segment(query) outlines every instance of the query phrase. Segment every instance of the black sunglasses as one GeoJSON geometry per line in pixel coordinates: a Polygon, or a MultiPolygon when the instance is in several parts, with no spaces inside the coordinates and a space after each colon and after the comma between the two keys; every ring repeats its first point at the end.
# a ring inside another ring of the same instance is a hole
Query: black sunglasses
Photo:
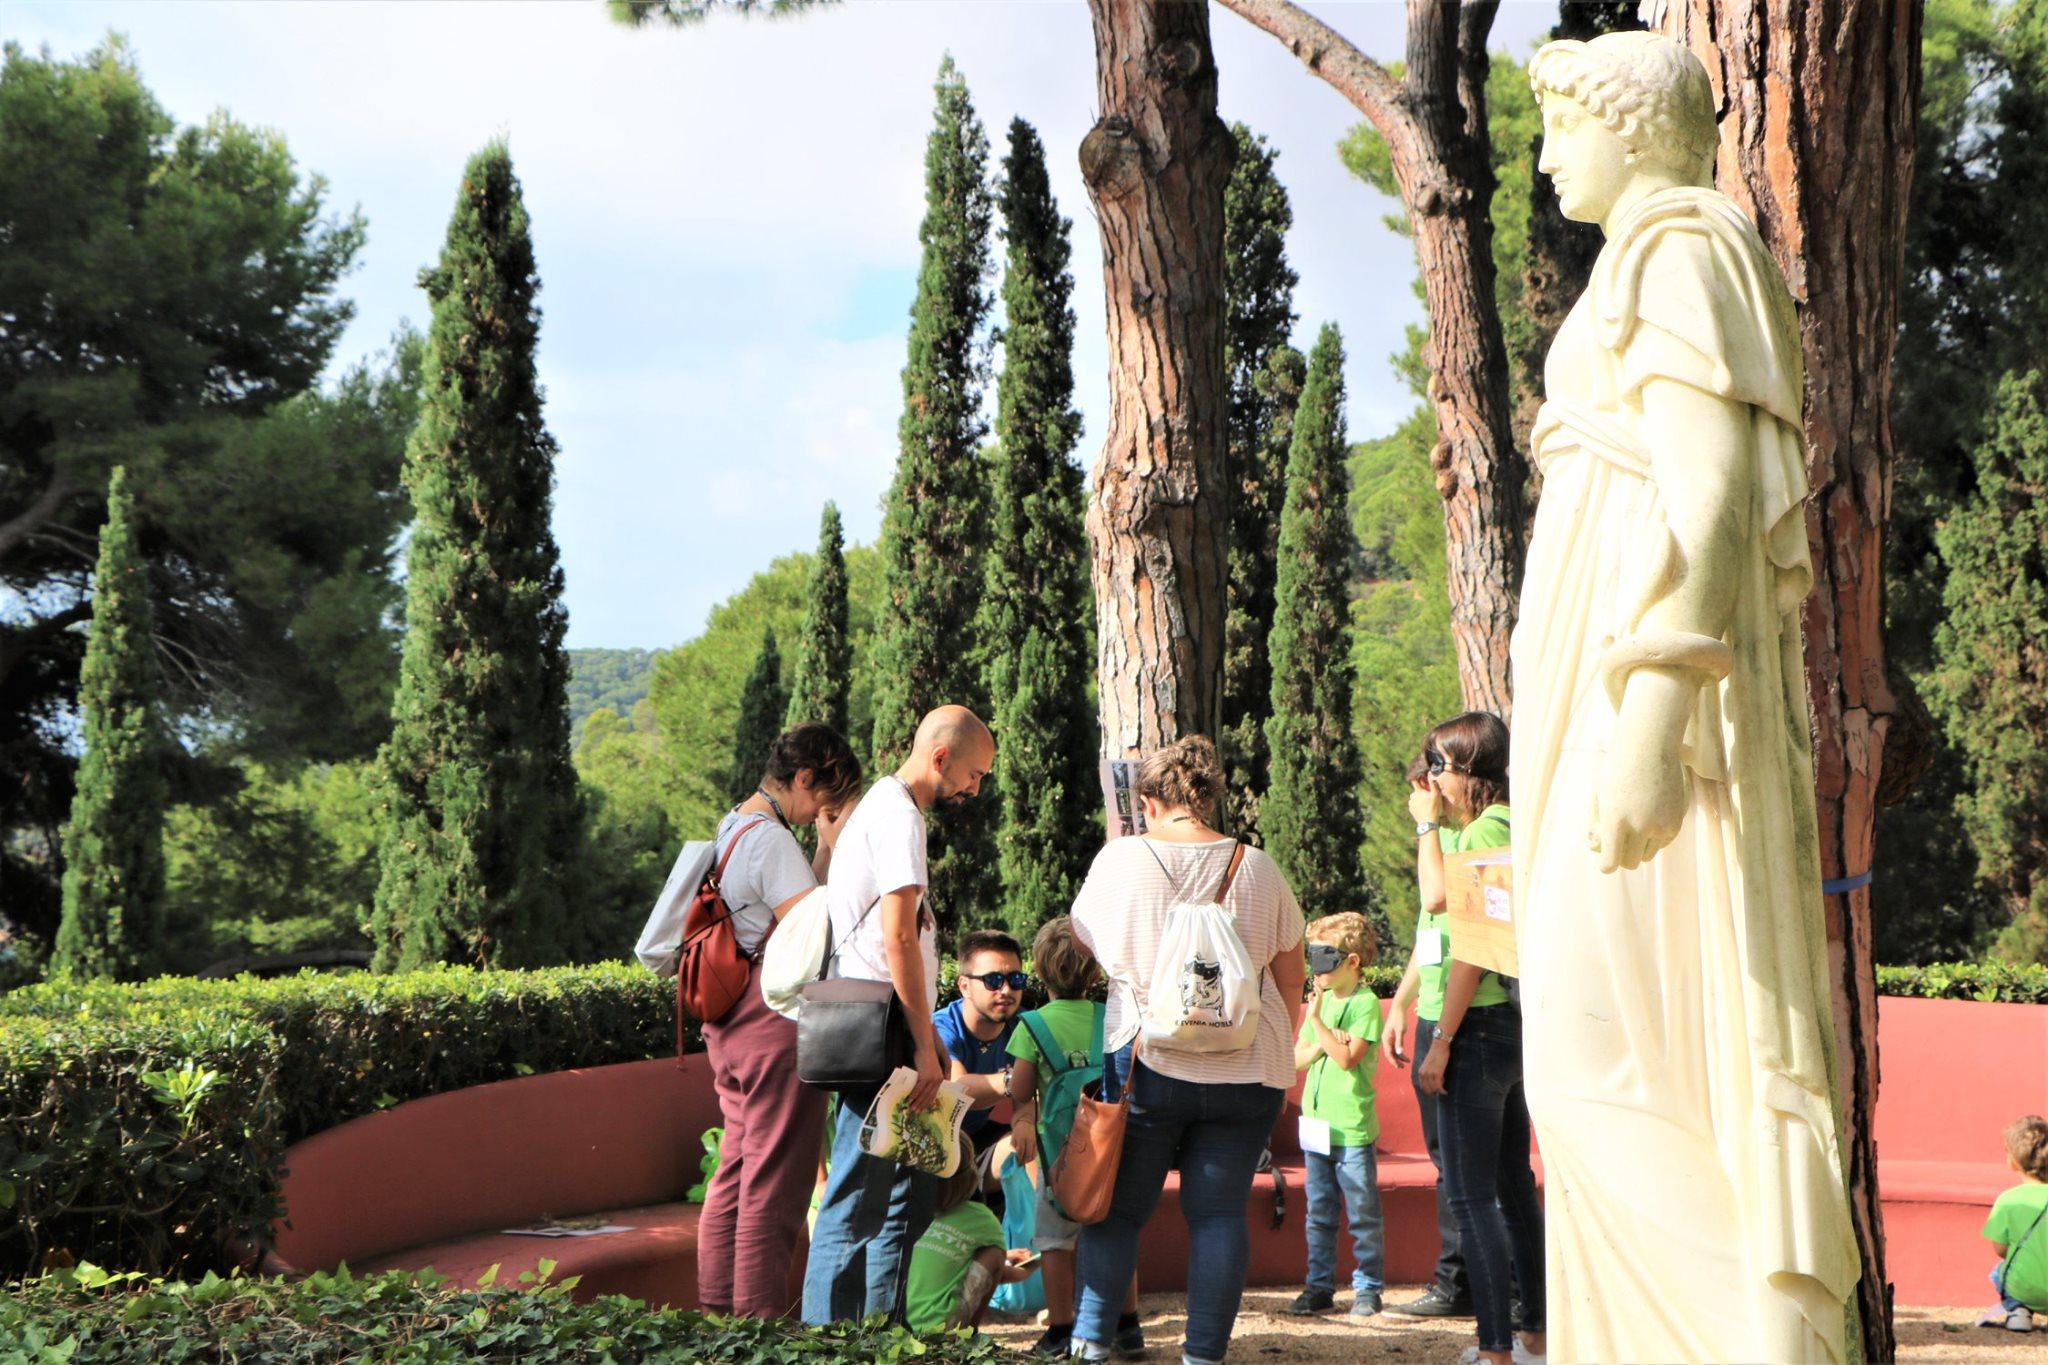
{"type": "Polygon", "coordinates": [[[962,975],[960,980],[964,981],[971,980],[979,982],[986,990],[995,991],[1007,985],[1012,991],[1021,992],[1026,988],[1030,977],[1022,971],[1004,972],[993,971],[976,975],[962,975]]]}
{"type": "Polygon", "coordinates": [[[1428,773],[1433,776],[1442,774],[1449,765],[1441,753],[1433,749],[1426,752],[1425,757],[1428,773]]]}

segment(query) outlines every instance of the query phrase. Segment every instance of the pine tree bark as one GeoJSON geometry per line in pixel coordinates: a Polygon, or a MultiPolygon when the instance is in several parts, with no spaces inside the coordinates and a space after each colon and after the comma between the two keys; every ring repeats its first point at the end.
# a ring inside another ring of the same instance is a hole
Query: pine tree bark
{"type": "MultiPolygon", "coordinates": [[[[1648,18],[1702,57],[1724,113],[1716,183],[1751,214],[1785,273],[1800,312],[1806,375],[1805,418],[1809,480],[1808,531],[1817,584],[1804,609],[1805,655],[1817,777],[1822,873],[1830,881],[1856,878],[1870,870],[1876,807],[1912,766],[1913,726],[1889,680],[1884,647],[1883,544],[1892,488],[1891,373],[1919,105],[1921,8],[1915,0],[1656,0],[1648,18]]],[[[1865,1359],[1895,1358],[1872,1130],[1880,1063],[1868,885],[1827,897],[1845,1163],[1865,1274],[1859,1290],[1865,1359]]]]}
{"type": "Polygon", "coordinates": [[[1217,114],[1217,79],[1205,5],[1165,0],[1090,0],[1096,51],[1099,119],[1081,143],[1080,161],[1102,237],[1111,387],[1109,429],[1094,472],[1088,516],[1098,628],[1098,699],[1105,756],[1131,756],[1193,733],[1215,737],[1220,731],[1230,509],[1224,345],[1224,191],[1235,151],[1231,134],[1217,114]]]}
{"type": "Polygon", "coordinates": [[[1507,717],[1511,707],[1508,652],[1523,553],[1523,460],[1512,442],[1505,345],[1494,293],[1490,204],[1494,187],[1485,108],[1486,44],[1499,0],[1408,0],[1406,71],[1401,82],[1333,30],[1288,0],[1220,0],[1223,5],[1281,41],[1313,72],[1353,103],[1385,140],[1413,232],[1429,318],[1429,394],[1440,437],[1430,456],[1444,507],[1453,642],[1465,703],[1507,717]]]}

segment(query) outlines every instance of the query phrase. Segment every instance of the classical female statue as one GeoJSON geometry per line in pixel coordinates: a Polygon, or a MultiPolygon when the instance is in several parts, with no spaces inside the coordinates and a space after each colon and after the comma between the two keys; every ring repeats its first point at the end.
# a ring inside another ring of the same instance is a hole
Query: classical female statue
{"type": "Polygon", "coordinates": [[[1657,34],[1627,33],[1546,45],[1529,66],[1544,116],[1543,158],[1568,218],[1601,224],[1607,243],[1545,362],[1546,401],[1531,437],[1544,482],[1513,641],[1515,839],[1529,1102],[1546,1171],[1550,1350],[1555,1361],[1834,1361],[1846,1351],[1845,1312],[1860,1266],[1842,1179],[1831,1059],[1833,1042],[1798,610],[1812,583],[1804,518],[1800,337],[1791,296],[1752,223],[1710,184],[1716,119],[1706,70],[1685,48],[1657,34]]]}

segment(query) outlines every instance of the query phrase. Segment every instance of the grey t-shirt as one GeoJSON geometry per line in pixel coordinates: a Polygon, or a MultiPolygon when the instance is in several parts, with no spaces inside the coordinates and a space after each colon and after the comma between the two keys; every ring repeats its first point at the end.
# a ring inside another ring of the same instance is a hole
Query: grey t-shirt
{"type": "Polygon", "coordinates": [[[756,954],[772,926],[774,908],[818,885],[811,866],[795,836],[775,819],[750,812],[733,811],[722,820],[717,831],[716,859],[733,853],[722,883],[723,897],[732,914],[732,926],[740,949],[750,956],[756,954]]]}

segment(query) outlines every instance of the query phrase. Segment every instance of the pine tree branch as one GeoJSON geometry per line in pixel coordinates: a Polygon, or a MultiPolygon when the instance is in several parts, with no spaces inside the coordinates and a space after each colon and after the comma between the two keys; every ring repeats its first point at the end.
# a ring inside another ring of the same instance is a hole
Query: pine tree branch
{"type": "Polygon", "coordinates": [[[85,598],[49,616],[41,618],[26,626],[6,629],[0,636],[0,680],[4,680],[16,666],[40,650],[70,627],[90,618],[92,610],[90,598],[85,598]]]}
{"type": "Polygon", "coordinates": [[[55,515],[70,498],[83,491],[73,483],[67,471],[60,468],[53,473],[47,485],[30,506],[0,525],[0,558],[9,554],[55,515]]]}
{"type": "Polygon", "coordinates": [[[1413,123],[1399,84],[1385,69],[1328,26],[1289,0],[1218,0],[1224,7],[1279,40],[1312,72],[1353,104],[1392,147],[1412,139],[1413,123]]]}

